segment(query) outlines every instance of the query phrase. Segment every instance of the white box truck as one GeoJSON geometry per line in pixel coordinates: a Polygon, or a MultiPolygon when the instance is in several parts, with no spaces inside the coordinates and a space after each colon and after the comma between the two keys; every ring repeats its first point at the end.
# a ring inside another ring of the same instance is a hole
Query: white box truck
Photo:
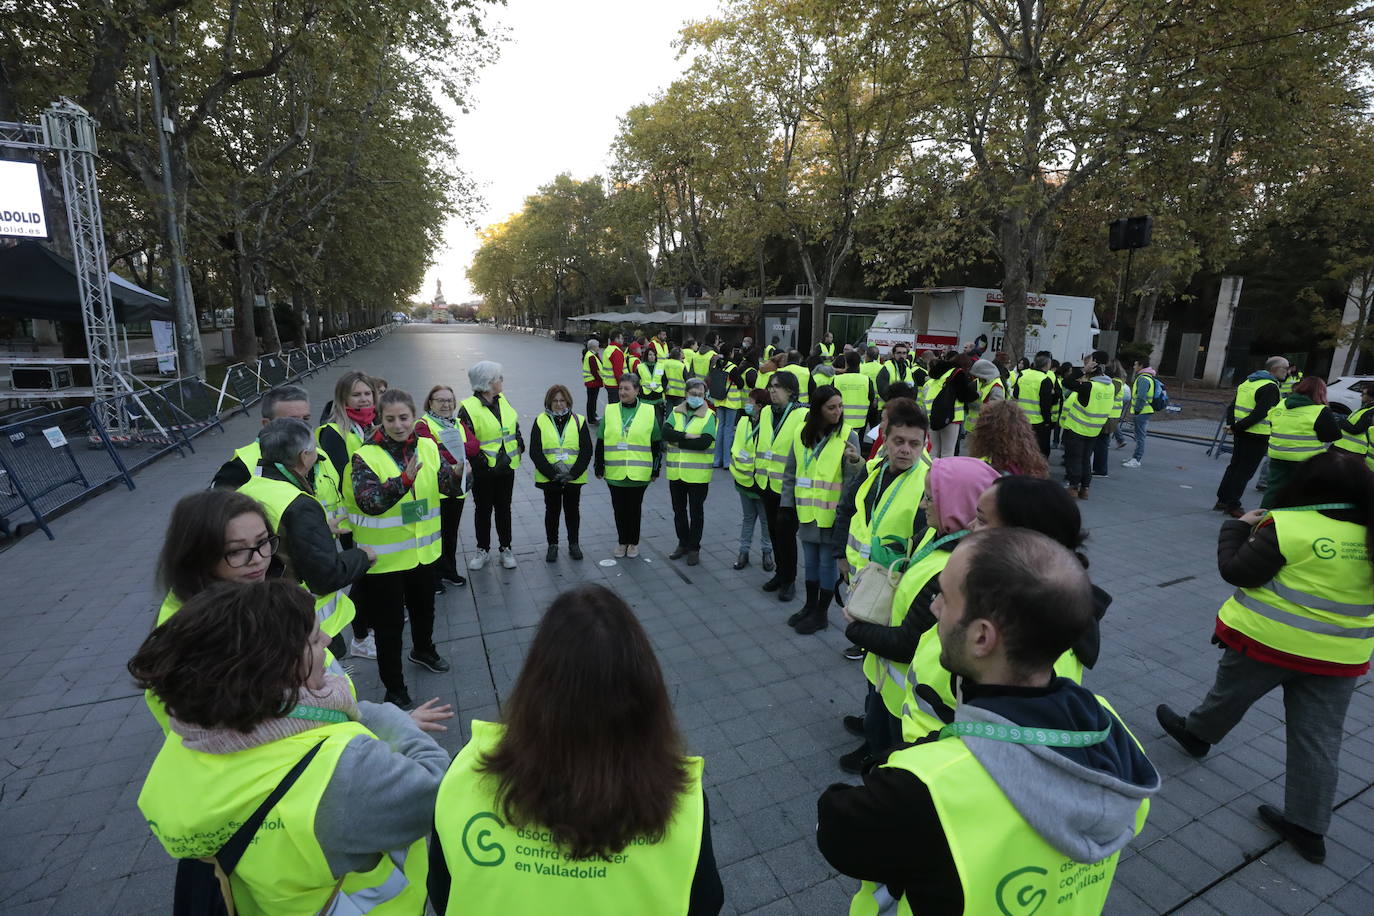
{"type": "MultiPolygon", "coordinates": [[[[917,353],[923,349],[958,349],[984,335],[988,340],[987,352],[992,355],[1002,348],[1006,317],[1001,290],[967,287],[938,287],[909,290],[913,297],[912,311],[879,313],[868,333],[868,342],[884,353],[897,341],[909,343],[917,353]]],[[[1055,359],[1080,364],[1083,356],[1094,348],[1098,327],[1091,298],[1050,294],[1028,294],[1028,323],[1024,355],[1029,356],[1047,349],[1055,359]]]]}

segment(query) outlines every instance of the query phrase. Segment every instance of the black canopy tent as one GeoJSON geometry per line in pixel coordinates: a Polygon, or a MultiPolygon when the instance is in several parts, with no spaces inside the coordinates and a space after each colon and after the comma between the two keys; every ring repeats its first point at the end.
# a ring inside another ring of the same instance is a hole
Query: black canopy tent
{"type": "MultiPolygon", "coordinates": [[[[74,263],[36,242],[25,240],[14,246],[0,249],[0,318],[20,318],[79,323],[83,321],[74,263]]],[[[109,280],[116,321],[122,324],[154,320],[173,321],[176,313],[168,300],[110,272],[109,280]]]]}

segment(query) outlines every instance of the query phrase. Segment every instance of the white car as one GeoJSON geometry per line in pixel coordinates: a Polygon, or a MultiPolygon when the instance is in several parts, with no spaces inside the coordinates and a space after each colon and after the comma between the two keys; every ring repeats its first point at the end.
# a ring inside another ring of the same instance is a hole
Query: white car
{"type": "Polygon", "coordinates": [[[1353,412],[1359,408],[1361,402],[1360,385],[1367,383],[1374,383],[1374,376],[1343,376],[1334,379],[1328,383],[1327,390],[1328,402],[1337,412],[1347,414],[1353,412]]]}

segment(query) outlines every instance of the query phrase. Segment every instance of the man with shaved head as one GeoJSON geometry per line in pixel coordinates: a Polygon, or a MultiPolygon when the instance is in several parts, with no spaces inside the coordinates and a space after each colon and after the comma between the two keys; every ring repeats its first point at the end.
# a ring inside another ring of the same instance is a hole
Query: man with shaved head
{"type": "Polygon", "coordinates": [[[1036,900],[1048,902],[1047,913],[1101,913],[1122,848],[1142,829],[1150,797],[1160,789],[1158,773],[1113,710],[1069,679],[1054,676],[1054,663],[1094,621],[1091,585],[1081,564],[1068,549],[1036,531],[1001,527],[966,536],[940,575],[941,594],[932,605],[941,646],[941,663],[961,680],[954,722],[910,745],[900,745],[857,786],[833,784],[818,800],[818,848],[834,868],[863,881],[851,912],[880,912],[906,897],[898,911],[925,915],[1018,912],[1036,900]]]}

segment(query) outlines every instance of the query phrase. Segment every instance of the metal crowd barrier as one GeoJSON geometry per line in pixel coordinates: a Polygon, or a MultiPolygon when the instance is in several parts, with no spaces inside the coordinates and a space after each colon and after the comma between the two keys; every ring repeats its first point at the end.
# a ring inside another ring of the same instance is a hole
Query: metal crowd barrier
{"type": "Polygon", "coordinates": [[[273,386],[301,379],[318,372],[337,359],[382,337],[383,329],[340,335],[317,343],[261,357],[252,364],[238,363],[230,366],[218,389],[195,376],[125,392],[100,404],[121,420],[122,430],[115,434],[102,426],[93,405],[51,410],[34,406],[0,419],[0,537],[13,535],[13,518],[27,513],[50,540],[55,538],[47,522],[57,513],[81,501],[115,481],[123,481],[131,490],[135,488],[132,473],[170,452],[195,452],[192,440],[212,428],[223,432],[222,419],[255,404],[273,386]]]}
{"type": "MultiPolygon", "coordinates": [[[[1171,397],[1167,411],[1152,413],[1147,429],[1147,436],[1171,440],[1205,447],[1207,456],[1215,459],[1231,451],[1230,441],[1225,431],[1226,402],[1184,397],[1171,397]]],[[[1129,413],[1121,419],[1121,428],[1125,437],[1134,439],[1134,427],[1129,413]]]]}

